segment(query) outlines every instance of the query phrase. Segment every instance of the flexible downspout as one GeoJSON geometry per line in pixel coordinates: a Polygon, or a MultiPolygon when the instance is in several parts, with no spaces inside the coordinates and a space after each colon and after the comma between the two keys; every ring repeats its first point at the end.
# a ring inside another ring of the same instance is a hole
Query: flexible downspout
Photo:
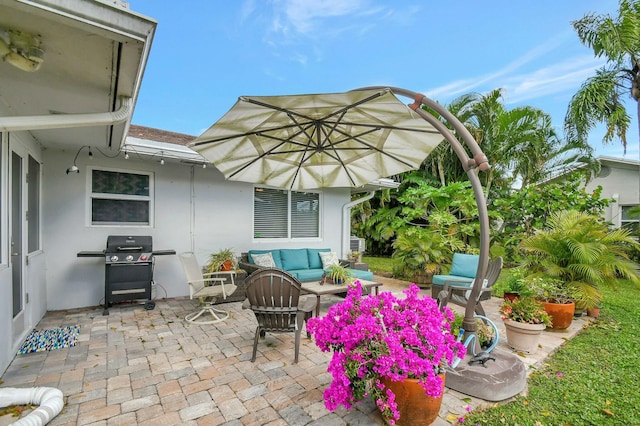
{"type": "Polygon", "coordinates": [[[48,387],[37,387],[33,388],[0,388],[0,408],[15,405],[25,405],[29,404],[38,405],[39,407],[25,417],[10,424],[17,426],[38,426],[45,425],[62,411],[64,404],[63,395],[62,391],[56,388],[48,387]]]}
{"type": "Polygon", "coordinates": [[[342,234],[343,238],[342,245],[342,254],[341,259],[346,259],[347,254],[350,252],[350,225],[351,221],[350,214],[351,208],[370,199],[375,195],[375,191],[371,191],[365,196],[345,204],[343,207],[342,220],[342,234]]]}
{"type": "Polygon", "coordinates": [[[114,112],[92,113],[64,114],[55,114],[35,116],[0,117],[0,131],[12,132],[17,131],[81,127],[85,127],[116,124],[127,120],[132,112],[132,99],[129,97],[120,97],[120,108],[114,112]]]}

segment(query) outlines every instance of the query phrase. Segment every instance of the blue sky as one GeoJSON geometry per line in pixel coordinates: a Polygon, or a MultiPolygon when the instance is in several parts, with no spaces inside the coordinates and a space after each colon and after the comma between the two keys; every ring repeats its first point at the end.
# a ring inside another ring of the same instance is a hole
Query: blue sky
{"type": "MultiPolygon", "coordinates": [[[[132,123],[197,136],[221,117],[243,94],[252,96],[336,92],[374,85],[386,85],[420,92],[444,105],[462,94],[504,88],[506,107],[527,105],[542,109],[553,117],[554,125],[561,129],[568,102],[580,86],[603,62],[594,58],[592,52],[579,42],[570,22],[590,12],[616,14],[617,0],[470,1],[278,0],[208,1],[129,0],[131,10],[156,19],[158,26],[132,123]]],[[[620,142],[602,146],[602,131],[598,130],[589,138],[598,155],[624,156],[620,142]]],[[[635,105],[630,102],[628,108],[634,123],[628,134],[629,146],[625,158],[638,159],[638,134],[635,105]]]]}

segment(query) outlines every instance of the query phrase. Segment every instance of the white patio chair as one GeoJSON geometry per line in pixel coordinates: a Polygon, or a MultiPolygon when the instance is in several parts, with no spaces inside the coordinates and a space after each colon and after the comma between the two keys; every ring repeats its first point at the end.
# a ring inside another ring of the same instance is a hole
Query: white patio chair
{"type": "Polygon", "coordinates": [[[179,257],[186,276],[190,292],[190,299],[198,299],[200,302],[200,309],[185,316],[187,322],[198,324],[211,324],[223,321],[229,317],[229,312],[218,309],[213,306],[220,298],[225,299],[233,293],[237,287],[234,282],[232,274],[227,274],[230,278],[230,283],[226,283],[227,279],[223,277],[217,277],[215,273],[203,273],[201,268],[194,254],[190,252],[182,253],[179,257]]]}

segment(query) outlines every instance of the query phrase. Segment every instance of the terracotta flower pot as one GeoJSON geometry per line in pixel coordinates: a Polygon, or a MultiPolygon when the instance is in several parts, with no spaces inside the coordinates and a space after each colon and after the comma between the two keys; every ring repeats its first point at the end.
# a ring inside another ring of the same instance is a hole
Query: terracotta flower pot
{"type": "Polygon", "coordinates": [[[506,330],[507,340],[507,344],[514,350],[531,354],[536,352],[541,334],[547,327],[543,324],[531,324],[518,322],[508,319],[503,320],[506,330]]]}
{"type": "Polygon", "coordinates": [[[508,300],[512,302],[517,298],[518,298],[519,294],[517,293],[508,292],[504,292],[503,296],[504,300],[508,300]]]}
{"type": "Polygon", "coordinates": [[[587,310],[587,314],[589,317],[598,318],[600,314],[600,307],[595,307],[591,308],[588,308],[587,310]]]}
{"type": "MultiPolygon", "coordinates": [[[[434,398],[427,396],[423,388],[416,379],[407,379],[397,382],[382,377],[383,384],[394,393],[400,416],[394,425],[401,426],[427,426],[432,424],[438,416],[442,402],[442,394],[439,398],[434,398]]],[[[441,374],[442,384],[442,391],[444,391],[445,374],[441,374]]]]}
{"type": "Polygon", "coordinates": [[[566,304],[553,303],[549,302],[544,302],[544,307],[546,312],[551,316],[552,320],[552,329],[557,330],[566,329],[571,325],[575,311],[575,303],[573,302],[566,304]]]}

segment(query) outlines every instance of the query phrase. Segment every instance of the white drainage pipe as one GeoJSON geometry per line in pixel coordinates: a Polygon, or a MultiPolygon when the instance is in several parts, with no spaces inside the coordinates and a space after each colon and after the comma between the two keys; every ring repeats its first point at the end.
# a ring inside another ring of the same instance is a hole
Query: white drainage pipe
{"type": "Polygon", "coordinates": [[[24,405],[29,404],[38,405],[39,407],[25,417],[11,424],[14,426],[38,426],[45,425],[52,419],[60,413],[64,405],[63,398],[63,393],[59,389],[50,387],[36,387],[32,388],[0,388],[0,407],[4,407],[14,405],[24,405]]]}
{"type": "Polygon", "coordinates": [[[53,114],[35,116],[16,116],[0,117],[0,131],[5,131],[10,132],[17,131],[68,128],[97,126],[100,125],[110,125],[122,122],[128,119],[132,111],[133,103],[132,99],[128,97],[121,97],[119,110],[111,112],[89,113],[53,114]]]}

